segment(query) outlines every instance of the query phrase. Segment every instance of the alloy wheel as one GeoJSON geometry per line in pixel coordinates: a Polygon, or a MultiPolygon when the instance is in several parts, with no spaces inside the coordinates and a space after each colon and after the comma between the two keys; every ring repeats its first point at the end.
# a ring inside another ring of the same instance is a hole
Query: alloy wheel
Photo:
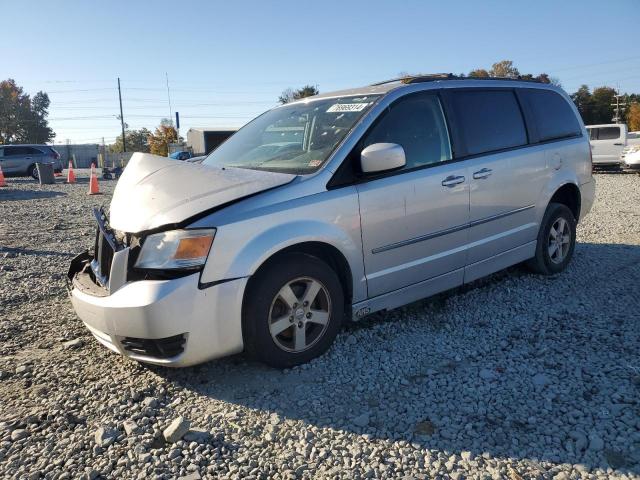
{"type": "Polygon", "coordinates": [[[553,263],[558,264],[562,263],[566,257],[569,251],[571,243],[571,230],[569,224],[563,217],[559,217],[552,226],[549,233],[548,244],[548,253],[550,258],[553,263]]]}
{"type": "Polygon", "coordinates": [[[288,352],[298,353],[308,349],[320,340],[324,334],[330,321],[331,311],[331,299],[327,288],[319,280],[309,277],[300,277],[288,282],[280,289],[271,303],[269,314],[269,329],[272,339],[279,348],[288,352]]]}

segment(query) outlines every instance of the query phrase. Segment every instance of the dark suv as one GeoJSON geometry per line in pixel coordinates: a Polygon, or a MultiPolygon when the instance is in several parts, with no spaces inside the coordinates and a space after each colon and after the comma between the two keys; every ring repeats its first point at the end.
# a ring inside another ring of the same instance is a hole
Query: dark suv
{"type": "Polygon", "coordinates": [[[38,174],[36,166],[37,163],[48,164],[53,164],[55,173],[62,172],[63,168],[59,153],[51,147],[46,145],[0,145],[0,165],[5,176],[31,176],[38,180],[38,174]]]}

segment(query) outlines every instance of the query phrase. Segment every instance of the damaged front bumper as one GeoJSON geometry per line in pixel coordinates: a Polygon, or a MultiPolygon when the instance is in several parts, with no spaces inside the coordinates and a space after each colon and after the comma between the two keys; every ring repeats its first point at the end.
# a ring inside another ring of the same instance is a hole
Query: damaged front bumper
{"type": "Polygon", "coordinates": [[[241,310],[243,296],[248,278],[236,279],[206,288],[199,288],[200,272],[174,279],[127,281],[128,246],[114,253],[106,285],[97,278],[95,259],[87,250],[71,260],[67,280],[71,301],[78,316],[99,342],[111,350],[138,361],[160,365],[180,367],[195,364],[242,351],[241,310]]]}

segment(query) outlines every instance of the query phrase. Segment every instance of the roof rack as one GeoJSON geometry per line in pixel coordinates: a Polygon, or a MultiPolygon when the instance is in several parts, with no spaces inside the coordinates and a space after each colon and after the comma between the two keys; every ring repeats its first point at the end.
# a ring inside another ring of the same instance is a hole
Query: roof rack
{"type": "Polygon", "coordinates": [[[446,80],[486,80],[509,81],[517,81],[537,83],[544,83],[535,79],[526,79],[519,76],[517,78],[501,77],[472,77],[460,76],[449,73],[437,73],[435,74],[427,74],[411,75],[392,79],[372,84],[372,86],[377,86],[397,82],[405,84],[421,83],[426,82],[446,80]]]}

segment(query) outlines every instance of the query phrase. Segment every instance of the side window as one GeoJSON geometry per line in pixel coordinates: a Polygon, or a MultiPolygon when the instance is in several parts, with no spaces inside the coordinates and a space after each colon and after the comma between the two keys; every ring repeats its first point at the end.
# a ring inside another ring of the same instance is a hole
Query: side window
{"type": "Polygon", "coordinates": [[[0,149],[0,158],[4,157],[4,150],[1,146],[0,149]]]}
{"type": "Polygon", "coordinates": [[[44,153],[40,150],[36,148],[30,147],[25,147],[26,153],[26,154],[31,155],[40,155],[44,153]]]}
{"type": "Polygon", "coordinates": [[[5,147],[5,155],[8,156],[18,156],[25,155],[25,153],[23,147],[5,147]]]}
{"type": "Polygon", "coordinates": [[[433,94],[415,94],[401,99],[391,105],[381,118],[366,135],[361,145],[362,149],[374,143],[395,143],[401,145],[405,151],[406,159],[406,170],[452,159],[449,137],[443,113],[438,96],[433,94]]]}
{"type": "Polygon", "coordinates": [[[598,140],[609,140],[618,139],[620,136],[620,127],[600,127],[599,129],[598,140]]]}
{"type": "Polygon", "coordinates": [[[457,126],[466,145],[467,155],[474,155],[523,145],[527,145],[527,135],[524,122],[517,99],[512,91],[498,90],[460,90],[452,92],[452,104],[457,122],[457,126]]]}
{"type": "Polygon", "coordinates": [[[535,89],[523,89],[521,92],[529,106],[539,135],[539,140],[543,141],[571,137],[580,135],[581,131],[580,125],[573,111],[567,102],[562,96],[555,92],[547,90],[535,89]]]}

